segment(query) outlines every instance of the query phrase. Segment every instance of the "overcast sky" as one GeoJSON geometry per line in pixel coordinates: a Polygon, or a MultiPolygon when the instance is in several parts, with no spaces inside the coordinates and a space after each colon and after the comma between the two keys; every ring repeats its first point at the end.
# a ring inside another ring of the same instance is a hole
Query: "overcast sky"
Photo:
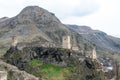
{"type": "Polygon", "coordinates": [[[56,16],[60,19],[62,23],[68,24],[85,25],[90,26],[91,28],[103,31],[111,35],[115,36],[120,37],[120,4],[120,0],[0,0],[0,17],[5,17],[3,16],[12,17],[18,14],[24,7],[32,5],[36,5],[40,7],[44,8],[51,12],[55,13],[56,16]]]}

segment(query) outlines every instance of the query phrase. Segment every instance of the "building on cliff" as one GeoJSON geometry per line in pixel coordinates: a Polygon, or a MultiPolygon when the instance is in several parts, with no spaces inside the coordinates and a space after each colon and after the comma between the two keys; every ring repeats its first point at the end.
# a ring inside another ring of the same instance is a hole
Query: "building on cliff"
{"type": "Polygon", "coordinates": [[[62,41],[62,48],[69,49],[71,49],[75,51],[79,51],[79,49],[77,45],[75,44],[72,45],[71,42],[71,37],[67,35],[68,36],[63,36],[62,41]]]}
{"type": "Polygon", "coordinates": [[[71,49],[71,41],[70,36],[63,36],[62,41],[62,48],[69,49],[71,49]]]}
{"type": "Polygon", "coordinates": [[[97,55],[95,47],[94,47],[92,51],[85,51],[85,57],[91,58],[93,60],[97,60],[97,55]]]}
{"type": "Polygon", "coordinates": [[[72,50],[77,51],[79,50],[78,46],[75,44],[73,44],[71,48],[72,50]]]}

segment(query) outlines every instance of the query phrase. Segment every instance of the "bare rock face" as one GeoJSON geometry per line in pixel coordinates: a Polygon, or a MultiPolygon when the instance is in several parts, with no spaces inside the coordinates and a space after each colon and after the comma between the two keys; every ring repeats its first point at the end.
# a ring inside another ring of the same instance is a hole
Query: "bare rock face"
{"type": "Polygon", "coordinates": [[[20,12],[21,13],[16,16],[20,24],[21,22],[22,24],[25,22],[22,23],[22,21],[27,21],[26,22],[28,21],[28,23],[34,22],[39,24],[43,24],[43,25],[48,23],[49,22],[60,22],[54,15],[53,13],[49,12],[46,10],[37,6],[29,6],[25,8],[20,12]]]}
{"type": "Polygon", "coordinates": [[[7,73],[7,80],[40,80],[40,79],[32,75],[27,73],[28,72],[22,71],[21,71],[16,67],[6,63],[0,60],[0,70],[2,71],[6,71],[7,73]]]}

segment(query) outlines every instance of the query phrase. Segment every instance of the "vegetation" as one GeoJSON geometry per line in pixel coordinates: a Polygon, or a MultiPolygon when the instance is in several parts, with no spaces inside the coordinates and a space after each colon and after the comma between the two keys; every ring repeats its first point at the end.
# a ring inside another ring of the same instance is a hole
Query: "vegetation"
{"type": "Polygon", "coordinates": [[[35,60],[31,60],[28,64],[32,67],[37,67],[42,65],[43,64],[42,61],[34,59],[35,60]]]}
{"type": "Polygon", "coordinates": [[[39,77],[42,76],[42,78],[52,80],[66,80],[68,76],[70,76],[71,73],[69,68],[62,67],[51,64],[43,64],[42,61],[35,59],[33,60],[31,60],[28,64],[30,65],[27,67],[31,67],[30,68],[29,72],[39,77]],[[38,69],[36,71],[36,68],[40,68],[38,69]],[[67,75],[65,77],[65,74],[69,74],[67,75]]]}
{"type": "Polygon", "coordinates": [[[34,59],[35,60],[31,60],[29,63],[29,66],[32,68],[28,71],[32,71],[29,73],[31,73],[39,77],[42,76],[42,78],[50,80],[68,80],[71,78],[69,77],[73,75],[72,72],[72,70],[75,68],[69,67],[63,67],[51,64],[43,64],[42,61],[34,59]],[[36,68],[39,68],[37,71],[36,68]],[[34,72],[34,73],[31,72],[35,71],[34,72]],[[41,75],[38,75],[39,74],[41,75]]]}
{"type": "Polygon", "coordinates": [[[47,64],[43,65],[40,71],[41,72],[43,73],[43,78],[46,78],[50,80],[65,80],[65,79],[64,75],[67,74],[71,75],[70,74],[70,72],[68,68],[64,68],[59,66],[57,66],[50,64],[47,64]]]}

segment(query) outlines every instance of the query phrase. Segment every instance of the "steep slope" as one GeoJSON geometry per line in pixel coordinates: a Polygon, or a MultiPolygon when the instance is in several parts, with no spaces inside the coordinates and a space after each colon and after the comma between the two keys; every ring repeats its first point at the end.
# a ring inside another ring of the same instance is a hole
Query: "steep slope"
{"type": "Polygon", "coordinates": [[[101,31],[96,30],[92,30],[90,27],[84,26],[70,25],[67,26],[67,27],[75,31],[81,35],[83,36],[81,37],[83,37],[91,42],[96,45],[102,48],[105,48],[113,51],[116,52],[120,53],[120,39],[112,36],[110,36],[105,33],[101,31]]]}

